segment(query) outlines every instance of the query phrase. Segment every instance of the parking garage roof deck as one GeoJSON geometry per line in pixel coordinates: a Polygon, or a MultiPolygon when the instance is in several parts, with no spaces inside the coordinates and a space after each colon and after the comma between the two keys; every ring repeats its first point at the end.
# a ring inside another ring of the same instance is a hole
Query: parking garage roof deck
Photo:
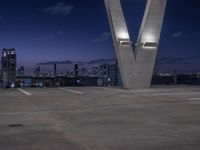
{"type": "Polygon", "coordinates": [[[119,87],[73,87],[51,88],[26,88],[0,89],[0,150],[79,150],[158,150],[162,149],[171,150],[200,150],[200,87],[196,86],[157,86],[150,89],[134,90],[126,90],[119,87]]]}

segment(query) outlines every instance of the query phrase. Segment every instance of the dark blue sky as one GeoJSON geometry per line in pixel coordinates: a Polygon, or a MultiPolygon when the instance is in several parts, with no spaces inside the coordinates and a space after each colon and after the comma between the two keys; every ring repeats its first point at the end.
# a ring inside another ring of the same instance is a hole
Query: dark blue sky
{"type": "MultiPolygon", "coordinates": [[[[91,60],[101,58],[111,58],[115,57],[110,31],[103,0],[0,0],[0,48],[16,48],[18,56],[18,60],[19,64],[34,64],[40,62],[55,60],[91,60]]],[[[158,56],[159,58],[166,57],[189,57],[200,56],[200,8],[199,10],[200,1],[196,0],[168,0],[166,15],[163,26],[158,56]]],[[[146,0],[121,0],[130,33],[133,41],[136,41],[143,16],[146,0]]]]}

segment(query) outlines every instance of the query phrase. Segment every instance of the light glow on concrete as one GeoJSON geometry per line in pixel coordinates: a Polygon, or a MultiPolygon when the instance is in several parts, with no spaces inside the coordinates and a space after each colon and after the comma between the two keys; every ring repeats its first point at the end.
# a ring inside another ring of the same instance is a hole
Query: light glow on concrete
{"type": "Polygon", "coordinates": [[[119,32],[117,36],[118,39],[127,40],[129,40],[129,34],[128,33],[124,31],[125,32],[119,32]]]}
{"type": "Polygon", "coordinates": [[[141,40],[143,43],[148,42],[157,42],[156,39],[156,37],[151,33],[148,33],[144,34],[144,35],[141,40]]]}

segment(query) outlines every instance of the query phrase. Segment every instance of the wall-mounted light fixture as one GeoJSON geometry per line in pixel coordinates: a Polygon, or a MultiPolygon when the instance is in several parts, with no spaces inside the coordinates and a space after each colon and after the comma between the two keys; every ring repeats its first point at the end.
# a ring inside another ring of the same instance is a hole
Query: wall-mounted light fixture
{"type": "Polygon", "coordinates": [[[155,48],[159,45],[158,44],[157,42],[146,42],[142,45],[145,47],[150,48],[155,48]]]}
{"type": "Polygon", "coordinates": [[[128,46],[132,45],[132,42],[129,40],[119,40],[118,43],[119,46],[128,46]]]}

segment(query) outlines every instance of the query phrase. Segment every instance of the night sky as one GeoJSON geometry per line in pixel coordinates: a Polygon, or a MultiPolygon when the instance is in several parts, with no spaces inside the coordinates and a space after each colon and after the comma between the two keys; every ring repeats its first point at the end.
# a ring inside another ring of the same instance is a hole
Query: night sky
{"type": "MultiPolygon", "coordinates": [[[[111,37],[109,25],[103,0],[0,0],[0,48],[16,48],[19,65],[31,66],[37,63],[48,61],[68,60],[77,61],[85,61],[103,58],[114,58],[115,56],[113,44],[111,37]]],[[[168,0],[166,14],[164,21],[158,54],[158,58],[171,58],[179,60],[185,58],[193,60],[194,57],[195,62],[190,62],[190,64],[195,64],[200,62],[195,59],[200,58],[200,5],[200,1],[196,0],[168,0]]],[[[133,42],[136,41],[144,12],[146,0],[121,0],[130,34],[133,42]]],[[[194,68],[200,70],[200,64],[197,64],[194,68]]],[[[182,63],[183,67],[189,65],[182,63]]],[[[190,68],[184,67],[185,71],[190,68]]]]}

